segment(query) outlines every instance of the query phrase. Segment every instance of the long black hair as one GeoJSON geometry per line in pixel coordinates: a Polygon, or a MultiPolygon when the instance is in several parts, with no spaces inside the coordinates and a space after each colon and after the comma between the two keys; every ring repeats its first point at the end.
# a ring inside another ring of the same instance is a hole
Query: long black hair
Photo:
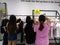
{"type": "Polygon", "coordinates": [[[44,15],[40,15],[39,18],[40,25],[39,30],[42,31],[44,27],[44,25],[43,25],[45,21],[45,16],[44,15]]]}
{"type": "Polygon", "coordinates": [[[31,19],[30,15],[29,17],[28,15],[26,18],[26,23],[30,23],[31,19]]]}
{"type": "Polygon", "coordinates": [[[8,32],[11,34],[15,33],[16,29],[17,29],[16,22],[16,17],[13,15],[11,15],[10,18],[7,28],[8,32]]]}

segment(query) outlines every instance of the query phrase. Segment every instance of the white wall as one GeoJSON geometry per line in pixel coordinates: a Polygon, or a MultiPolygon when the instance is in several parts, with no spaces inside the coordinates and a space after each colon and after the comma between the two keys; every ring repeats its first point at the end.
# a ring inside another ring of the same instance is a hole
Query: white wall
{"type": "Polygon", "coordinates": [[[56,10],[60,12],[60,7],[58,5],[60,4],[56,3],[40,3],[28,2],[30,3],[26,2],[20,2],[20,0],[5,0],[3,1],[1,0],[1,2],[6,2],[7,4],[7,9],[9,16],[10,14],[21,15],[32,15],[32,10],[35,9],[48,10],[56,10]]]}

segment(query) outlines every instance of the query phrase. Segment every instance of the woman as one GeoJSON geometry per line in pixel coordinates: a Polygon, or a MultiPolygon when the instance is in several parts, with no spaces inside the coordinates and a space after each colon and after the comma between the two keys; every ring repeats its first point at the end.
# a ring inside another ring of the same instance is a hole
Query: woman
{"type": "Polygon", "coordinates": [[[16,33],[17,27],[16,22],[16,18],[13,14],[12,16],[11,14],[10,19],[7,25],[8,39],[8,45],[16,45],[17,34],[16,33]]]}
{"type": "Polygon", "coordinates": [[[48,36],[50,28],[50,23],[48,19],[46,21],[46,17],[44,15],[40,15],[39,18],[39,24],[35,24],[34,27],[34,32],[36,32],[36,36],[35,45],[49,45],[49,34],[48,36]]]}
{"type": "Polygon", "coordinates": [[[25,39],[26,37],[26,41],[27,45],[35,45],[33,44],[35,41],[35,34],[32,26],[33,24],[33,20],[31,20],[30,16],[27,16],[26,21],[26,25],[24,30],[26,35],[25,39]]]}

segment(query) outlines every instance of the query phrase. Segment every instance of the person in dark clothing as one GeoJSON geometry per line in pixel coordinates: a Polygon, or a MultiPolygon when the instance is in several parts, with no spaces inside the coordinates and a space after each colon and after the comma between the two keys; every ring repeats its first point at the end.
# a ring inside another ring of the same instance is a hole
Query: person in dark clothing
{"type": "Polygon", "coordinates": [[[16,23],[19,23],[18,25],[17,33],[18,35],[21,31],[19,29],[19,24],[20,24],[21,20],[20,17],[19,19],[17,19],[16,23]]]}
{"type": "Polygon", "coordinates": [[[21,33],[21,44],[23,41],[23,33],[24,35],[23,30],[23,26],[24,22],[20,19],[18,19],[17,22],[18,24],[19,22],[18,27],[17,34],[20,33],[21,33]]]}
{"type": "Polygon", "coordinates": [[[5,28],[4,30],[4,28],[8,22],[10,20],[6,19],[3,19],[1,23],[1,33],[4,33],[3,38],[3,45],[8,45],[8,41],[7,38],[8,40],[7,36],[8,38],[8,33],[7,32],[5,28]]]}
{"type": "Polygon", "coordinates": [[[21,33],[21,44],[23,41],[23,21],[21,21],[18,26],[19,26],[19,29],[21,33]]]}
{"type": "Polygon", "coordinates": [[[20,19],[21,18],[17,19],[16,23],[18,23],[22,20],[20,19]]]}
{"type": "Polygon", "coordinates": [[[33,20],[31,20],[30,16],[27,16],[26,21],[26,25],[24,29],[26,35],[25,39],[26,37],[26,43],[29,45],[29,44],[33,44],[34,45],[33,43],[35,42],[35,34],[33,28],[32,24],[33,26],[33,20]]]}

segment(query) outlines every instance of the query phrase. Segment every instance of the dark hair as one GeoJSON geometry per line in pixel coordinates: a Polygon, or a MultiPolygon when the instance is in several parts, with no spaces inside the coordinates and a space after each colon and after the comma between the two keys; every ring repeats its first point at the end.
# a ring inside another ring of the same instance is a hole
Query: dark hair
{"type": "Polygon", "coordinates": [[[26,19],[26,23],[29,23],[31,21],[31,17],[29,16],[27,16],[26,19]]]}
{"type": "Polygon", "coordinates": [[[23,23],[24,25],[23,21],[21,21],[18,26],[19,26],[20,29],[23,28],[23,23]]]}
{"type": "Polygon", "coordinates": [[[21,18],[17,19],[16,23],[18,23],[22,20],[20,19],[21,18]]]}
{"type": "Polygon", "coordinates": [[[17,28],[16,23],[16,17],[13,15],[11,15],[10,18],[7,28],[7,29],[10,34],[14,34],[17,28]]]}
{"type": "Polygon", "coordinates": [[[39,18],[40,25],[39,30],[42,31],[44,27],[43,25],[45,21],[45,16],[44,15],[40,15],[39,18]]]}

